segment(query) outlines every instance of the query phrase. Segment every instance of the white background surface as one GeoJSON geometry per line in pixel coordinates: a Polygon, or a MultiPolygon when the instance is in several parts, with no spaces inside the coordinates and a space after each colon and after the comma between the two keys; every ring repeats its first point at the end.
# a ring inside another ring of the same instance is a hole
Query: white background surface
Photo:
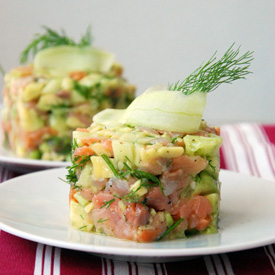
{"type": "MultiPolygon", "coordinates": [[[[8,1],[0,0],[0,63],[7,71],[18,65],[20,53],[33,37],[34,33],[41,32],[40,26],[45,25],[58,30],[62,28],[73,38],[78,39],[86,30],[87,26],[91,24],[94,41],[94,46],[103,48],[115,53],[117,58],[124,66],[127,79],[138,87],[137,94],[141,94],[150,85],[171,83],[183,79],[212,55],[217,49],[219,58],[233,42],[241,46],[241,54],[249,50],[254,51],[255,59],[251,67],[253,74],[248,76],[247,80],[240,80],[231,85],[224,85],[208,96],[208,103],[204,117],[211,123],[220,123],[240,121],[252,121],[270,123],[275,121],[275,87],[274,83],[275,67],[275,0],[247,0],[239,1],[211,0],[203,1],[149,0],[130,1],[108,0],[101,1],[93,0],[54,0],[40,1],[42,0],[8,1]]],[[[0,75],[0,86],[3,87],[3,79],[0,75]]]]}

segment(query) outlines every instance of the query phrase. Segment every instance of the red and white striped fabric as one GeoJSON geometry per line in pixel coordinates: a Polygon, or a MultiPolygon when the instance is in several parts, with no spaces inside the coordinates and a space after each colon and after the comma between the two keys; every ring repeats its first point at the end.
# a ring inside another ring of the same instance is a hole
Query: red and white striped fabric
{"type": "MultiPolygon", "coordinates": [[[[62,274],[68,275],[73,274],[128,275],[133,275],[144,274],[149,275],[204,274],[275,274],[275,244],[249,250],[224,254],[203,256],[191,260],[173,263],[143,264],[139,263],[121,262],[97,257],[87,253],[62,249],[22,239],[0,230],[0,275],[17,274],[57,275],[62,274]]],[[[221,150],[221,167],[227,169],[250,175],[261,177],[275,182],[275,125],[243,124],[225,125],[221,127],[221,134],[224,138],[224,142],[221,150]]],[[[0,167],[0,182],[18,175],[13,173],[6,168],[0,167]]]]}

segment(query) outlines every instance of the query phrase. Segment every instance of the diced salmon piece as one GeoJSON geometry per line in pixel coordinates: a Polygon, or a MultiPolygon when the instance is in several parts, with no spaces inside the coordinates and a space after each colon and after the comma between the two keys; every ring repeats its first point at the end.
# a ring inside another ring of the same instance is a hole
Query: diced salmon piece
{"type": "Polygon", "coordinates": [[[147,204],[148,206],[152,207],[157,210],[165,210],[169,208],[169,198],[163,195],[162,191],[161,191],[160,187],[154,187],[150,188],[146,196],[147,204]]]}
{"type": "Polygon", "coordinates": [[[199,156],[190,157],[186,155],[182,155],[182,156],[173,159],[173,160],[171,169],[174,170],[180,169],[186,174],[190,175],[194,175],[198,173],[207,167],[208,163],[209,162],[205,159],[199,156]]]}
{"type": "Polygon", "coordinates": [[[89,132],[88,129],[84,128],[77,128],[76,131],[81,132],[87,132],[88,133],[89,132]]]}
{"type": "Polygon", "coordinates": [[[84,145],[89,146],[90,144],[97,143],[97,142],[101,143],[106,150],[112,154],[110,155],[113,155],[112,140],[107,138],[93,137],[89,138],[82,138],[81,140],[84,145]]]}
{"type": "Polygon", "coordinates": [[[70,189],[69,198],[69,202],[70,204],[71,200],[73,200],[78,203],[79,202],[75,199],[74,195],[76,192],[76,190],[72,188],[70,189]]]}
{"type": "Polygon", "coordinates": [[[105,203],[115,198],[114,197],[112,194],[102,191],[104,192],[100,192],[100,193],[95,195],[92,200],[93,204],[94,204],[95,208],[99,208],[103,206],[104,204],[105,203]]]}
{"type": "MultiPolygon", "coordinates": [[[[112,178],[107,182],[105,190],[106,191],[115,195],[119,197],[123,197],[130,192],[130,190],[129,186],[131,183],[131,182],[124,180],[116,178],[112,178]]],[[[134,181],[136,181],[135,179],[134,181]]]]}
{"type": "Polygon", "coordinates": [[[37,148],[38,145],[41,144],[41,141],[44,136],[46,136],[48,137],[57,135],[57,131],[50,127],[43,127],[35,131],[29,132],[23,132],[22,135],[22,140],[26,148],[33,149],[37,148]]]}
{"type": "Polygon", "coordinates": [[[146,207],[140,203],[132,203],[128,205],[125,214],[126,220],[131,224],[135,227],[147,224],[149,219],[150,215],[148,208],[149,207],[146,207]]]}
{"type": "Polygon", "coordinates": [[[203,229],[207,227],[210,221],[209,216],[212,210],[212,207],[210,203],[207,198],[203,196],[198,195],[196,196],[195,196],[189,201],[187,203],[182,205],[180,209],[180,217],[184,218],[184,219],[188,220],[189,224],[189,229],[196,228],[199,230],[203,230],[202,229],[198,229],[204,227],[203,229]],[[197,228],[198,225],[199,228],[197,228]]]}
{"type": "Polygon", "coordinates": [[[88,146],[84,146],[82,147],[76,147],[73,154],[74,158],[78,157],[82,157],[81,158],[77,158],[76,161],[77,162],[81,161],[83,156],[90,156],[94,155],[94,151],[89,147],[88,146]]]}
{"type": "Polygon", "coordinates": [[[154,241],[164,233],[167,227],[166,221],[161,219],[159,214],[157,214],[153,217],[153,222],[146,228],[139,230],[137,236],[137,241],[140,242],[152,242],[154,241]]]}
{"type": "Polygon", "coordinates": [[[91,188],[84,188],[82,187],[80,191],[80,193],[86,200],[91,201],[92,201],[92,199],[94,195],[94,194],[91,188]]]}
{"type": "Polygon", "coordinates": [[[76,71],[71,73],[70,72],[70,77],[75,80],[77,81],[81,79],[87,75],[87,73],[82,71],[76,71]]]}

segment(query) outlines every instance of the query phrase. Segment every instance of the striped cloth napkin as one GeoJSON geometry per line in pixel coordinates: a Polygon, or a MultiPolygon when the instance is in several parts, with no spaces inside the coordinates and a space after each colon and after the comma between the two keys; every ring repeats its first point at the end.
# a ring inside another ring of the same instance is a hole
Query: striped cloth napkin
{"type": "MultiPolygon", "coordinates": [[[[116,275],[133,275],[144,274],[148,275],[205,274],[275,274],[275,244],[268,245],[263,247],[242,251],[223,254],[203,256],[191,260],[173,263],[163,263],[151,264],[123,262],[97,257],[87,253],[58,248],[22,239],[0,230],[0,275],[15,274],[30,274],[45,275],[52,274],[56,275],[61,274],[69,275],[74,274],[116,275]]],[[[275,182],[275,125],[263,125],[243,123],[241,124],[227,125],[221,126],[221,134],[224,140],[221,152],[221,168],[227,169],[249,175],[261,177],[275,182]]],[[[5,168],[0,168],[0,183],[17,175],[5,168]]]]}

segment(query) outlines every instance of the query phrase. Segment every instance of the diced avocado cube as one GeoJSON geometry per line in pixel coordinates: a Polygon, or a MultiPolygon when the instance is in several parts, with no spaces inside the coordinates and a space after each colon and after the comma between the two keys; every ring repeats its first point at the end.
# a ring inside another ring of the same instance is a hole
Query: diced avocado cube
{"type": "Polygon", "coordinates": [[[212,213],[218,213],[219,209],[220,197],[220,195],[216,193],[212,193],[214,194],[210,194],[205,197],[208,199],[212,206],[212,213]]]}
{"type": "Polygon", "coordinates": [[[205,197],[208,199],[212,206],[212,214],[211,212],[212,221],[210,225],[205,229],[203,233],[208,234],[218,233],[217,232],[217,227],[218,223],[219,211],[220,195],[216,193],[214,194],[210,194],[205,197]]]}
{"type": "Polygon", "coordinates": [[[52,106],[67,105],[69,104],[68,100],[64,99],[61,98],[54,94],[50,93],[46,94],[43,94],[39,99],[37,106],[38,109],[45,111],[49,111],[54,107],[52,106]]]}
{"type": "Polygon", "coordinates": [[[74,104],[79,104],[84,103],[88,100],[78,92],[76,90],[72,90],[71,95],[71,102],[74,104]]]}
{"type": "Polygon", "coordinates": [[[52,93],[54,94],[58,92],[60,89],[61,91],[61,82],[62,80],[58,78],[55,78],[48,81],[48,82],[42,90],[41,93],[44,94],[52,93]]]}
{"type": "Polygon", "coordinates": [[[190,156],[197,155],[204,156],[204,157],[208,156],[217,155],[219,151],[219,149],[222,143],[222,139],[220,136],[212,135],[208,137],[202,136],[187,135],[184,137],[185,149],[185,153],[190,156]]]}
{"type": "MultiPolygon", "coordinates": [[[[95,179],[110,178],[114,177],[114,175],[111,169],[105,161],[101,156],[92,156],[91,159],[93,167],[93,175],[95,179]]],[[[114,165],[114,159],[110,158],[110,160],[114,165]]]]}
{"type": "Polygon", "coordinates": [[[82,196],[79,192],[78,192],[74,194],[74,198],[78,201],[80,205],[84,206],[87,205],[89,201],[82,196]]]}
{"type": "Polygon", "coordinates": [[[42,88],[44,87],[45,83],[41,82],[31,82],[23,89],[22,96],[22,100],[25,101],[30,101],[36,99],[40,96],[42,88]]]}
{"type": "Polygon", "coordinates": [[[84,145],[82,142],[82,139],[85,138],[89,138],[91,134],[89,132],[73,131],[73,139],[74,143],[78,144],[76,145],[80,147],[84,145]]]}
{"type": "Polygon", "coordinates": [[[80,128],[85,128],[87,125],[80,120],[77,116],[72,115],[68,117],[66,121],[66,125],[71,128],[73,129],[80,128]]]}
{"type": "Polygon", "coordinates": [[[218,179],[218,177],[220,169],[220,159],[218,155],[216,156],[211,156],[207,157],[208,162],[208,166],[206,167],[204,171],[205,171],[210,174],[210,175],[216,179],[218,179]]]}
{"type": "Polygon", "coordinates": [[[72,226],[78,229],[85,231],[91,231],[93,228],[93,224],[87,221],[87,214],[84,209],[82,205],[78,203],[73,200],[71,200],[70,205],[70,218],[72,226]]]}
{"type": "Polygon", "coordinates": [[[91,179],[92,171],[92,165],[90,161],[87,161],[85,167],[83,168],[79,178],[77,182],[77,186],[81,186],[85,188],[87,188],[91,187],[92,177],[91,179]]]}
{"type": "Polygon", "coordinates": [[[166,222],[167,227],[171,227],[172,226],[174,222],[172,217],[170,213],[166,212],[165,214],[166,222]]]}
{"type": "Polygon", "coordinates": [[[64,134],[68,132],[69,128],[66,124],[66,115],[65,113],[53,111],[50,115],[49,120],[49,122],[50,126],[61,134],[64,134]]]}
{"type": "Polygon", "coordinates": [[[199,194],[204,195],[212,193],[218,193],[219,191],[219,182],[206,172],[204,171],[203,171],[195,178],[196,186],[194,192],[194,194],[199,194]]]}
{"type": "Polygon", "coordinates": [[[19,118],[19,123],[22,128],[26,131],[35,131],[43,127],[44,125],[44,121],[42,120],[34,109],[29,109],[25,107],[22,103],[23,102],[18,102],[17,105],[18,114],[19,118]]]}
{"type": "Polygon", "coordinates": [[[38,150],[34,150],[30,152],[28,156],[30,159],[41,159],[41,152],[38,150]]]}
{"type": "Polygon", "coordinates": [[[117,164],[119,169],[122,169],[123,167],[123,162],[126,162],[128,157],[131,163],[134,163],[134,147],[133,143],[124,141],[124,142],[117,140],[113,140],[112,142],[112,146],[114,154],[114,159],[117,164]]]}

